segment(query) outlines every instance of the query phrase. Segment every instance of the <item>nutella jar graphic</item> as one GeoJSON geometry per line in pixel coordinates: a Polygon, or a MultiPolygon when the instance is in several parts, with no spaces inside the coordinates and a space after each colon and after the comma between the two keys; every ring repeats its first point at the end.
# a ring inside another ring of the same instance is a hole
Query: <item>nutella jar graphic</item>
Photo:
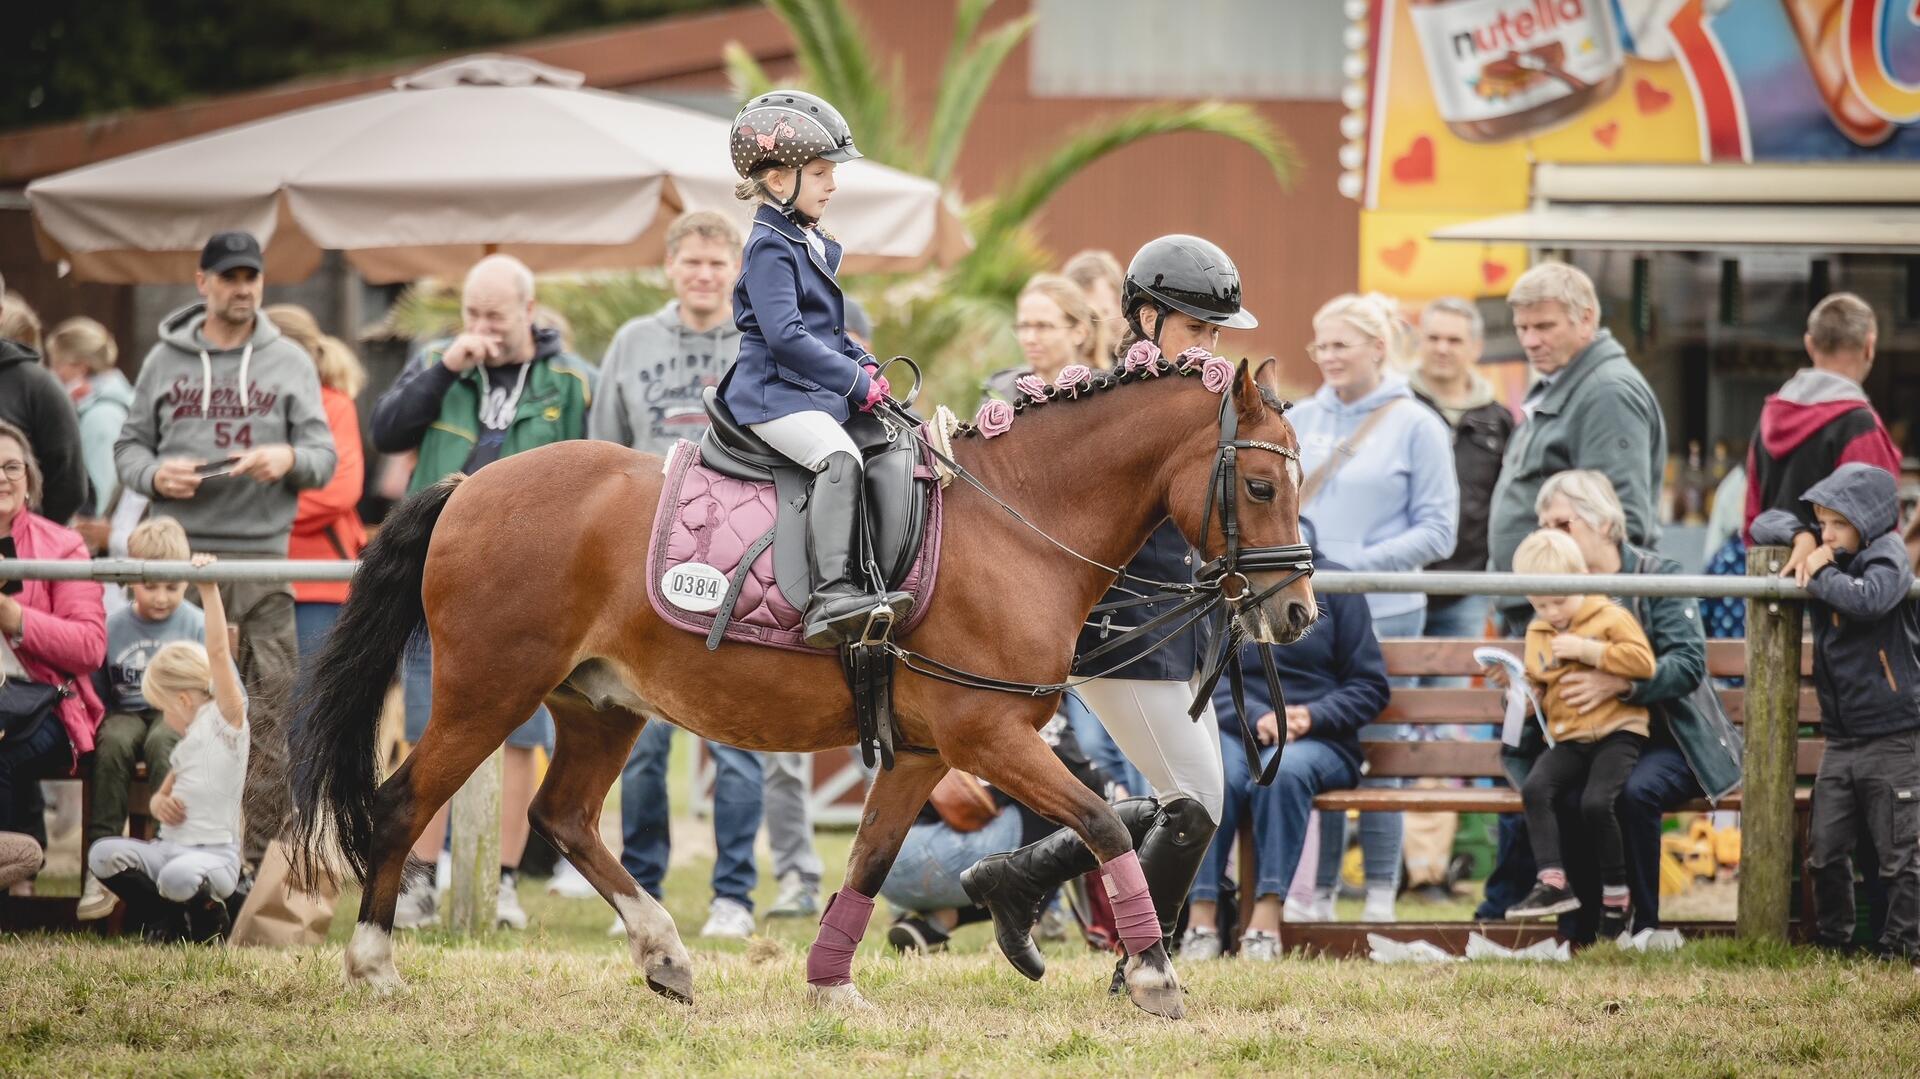
{"type": "Polygon", "coordinates": [[[1440,114],[1456,136],[1475,142],[1503,141],[1539,132],[1607,99],[1622,83],[1623,58],[1609,0],[1410,0],[1412,17],[1440,114]]]}

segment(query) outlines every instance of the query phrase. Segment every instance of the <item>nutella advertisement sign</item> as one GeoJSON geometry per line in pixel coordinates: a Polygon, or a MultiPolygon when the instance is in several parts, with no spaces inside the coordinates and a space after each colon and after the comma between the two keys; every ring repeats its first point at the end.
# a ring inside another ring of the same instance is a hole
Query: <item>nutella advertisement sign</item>
{"type": "Polygon", "coordinates": [[[1533,205],[1536,166],[1818,162],[1871,169],[1920,163],[1920,0],[1371,0],[1366,34],[1370,83],[1364,114],[1348,117],[1342,131],[1363,148],[1359,286],[1415,302],[1437,296],[1500,296],[1527,266],[1531,253],[1522,245],[1439,242],[1431,234],[1450,226],[1526,211],[1533,205]]]}
{"type": "Polygon", "coordinates": [[[1410,11],[1439,113],[1456,135],[1476,142],[1520,137],[1549,126],[1613,93],[1619,86],[1623,57],[1607,0],[1446,0],[1415,4],[1410,11]]]}

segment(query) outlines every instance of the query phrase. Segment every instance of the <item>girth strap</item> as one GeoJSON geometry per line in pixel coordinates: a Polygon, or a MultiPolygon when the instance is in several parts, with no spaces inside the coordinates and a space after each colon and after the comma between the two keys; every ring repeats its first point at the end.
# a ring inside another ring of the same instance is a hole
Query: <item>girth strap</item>
{"type": "Polygon", "coordinates": [[[771,528],[746,551],[735,570],[721,605],[716,611],[713,625],[706,640],[706,648],[710,651],[717,650],[732,619],[736,602],[755,561],[775,539],[775,529],[771,528]]]}

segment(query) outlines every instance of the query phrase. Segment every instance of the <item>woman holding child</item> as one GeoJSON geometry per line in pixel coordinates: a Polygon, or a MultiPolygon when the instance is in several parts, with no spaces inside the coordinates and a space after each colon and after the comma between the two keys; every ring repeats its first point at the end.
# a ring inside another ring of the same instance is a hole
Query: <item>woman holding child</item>
{"type": "MultiPolygon", "coordinates": [[[[1655,663],[1651,678],[1637,680],[1599,670],[1570,670],[1557,680],[1553,693],[1578,715],[1586,717],[1616,701],[1649,709],[1648,737],[1622,788],[1616,807],[1624,851],[1632,930],[1659,928],[1659,830],[1662,816],[1676,806],[1701,797],[1720,798],[1739,786],[1742,742],[1738,731],[1725,716],[1706,674],[1704,634],[1694,600],[1682,597],[1632,597],[1621,601],[1650,641],[1655,663]]],[[[1538,527],[1567,534],[1579,551],[1587,574],[1679,574],[1679,564],[1626,542],[1626,515],[1606,475],[1592,470],[1568,470],[1548,478],[1535,501],[1538,527]]],[[[1569,882],[1582,907],[1562,917],[1561,934],[1577,942],[1591,941],[1599,925],[1600,890],[1591,839],[1579,825],[1576,805],[1562,802],[1563,851],[1569,882]]],[[[1523,828],[1504,852],[1496,874],[1518,884],[1515,894],[1531,885],[1537,869],[1523,828]]],[[[1528,726],[1519,748],[1504,750],[1507,772],[1516,786],[1522,785],[1545,744],[1536,727],[1528,726]]],[[[1494,904],[1491,896],[1480,917],[1501,917],[1508,904],[1494,904]]]]}
{"type": "MultiPolygon", "coordinates": [[[[8,580],[0,561],[0,723],[0,830],[29,834],[45,846],[44,823],[20,809],[22,791],[39,779],[70,774],[79,756],[94,749],[94,735],[105,711],[89,677],[102,663],[105,646],[105,621],[101,585],[91,581],[8,580]]],[[[26,435],[16,426],[0,421],[0,550],[6,558],[84,560],[89,557],[83,538],[35,512],[42,493],[42,475],[26,435]]]]}

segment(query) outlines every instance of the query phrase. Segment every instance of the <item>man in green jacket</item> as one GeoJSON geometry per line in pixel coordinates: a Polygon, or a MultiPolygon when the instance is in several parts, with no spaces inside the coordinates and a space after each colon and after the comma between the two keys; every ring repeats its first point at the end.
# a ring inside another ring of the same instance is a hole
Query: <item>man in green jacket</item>
{"type": "MultiPolygon", "coordinates": [[[[1660,534],[1658,507],[1667,450],[1663,415],[1652,389],[1610,332],[1598,327],[1599,304],[1592,281],[1581,270],[1561,262],[1544,262],[1521,275],[1508,295],[1516,332],[1538,379],[1522,401],[1525,417],[1507,445],[1489,516],[1490,570],[1511,571],[1513,550],[1536,526],[1535,502],[1542,485],[1551,475],[1571,469],[1596,469],[1610,480],[1625,513],[1627,541],[1657,551],[1660,534]]],[[[1531,617],[1530,607],[1521,597],[1505,597],[1496,603],[1516,637],[1531,617]]]]}
{"type": "MultiPolygon", "coordinates": [[[[472,473],[501,458],[563,440],[585,438],[595,378],[590,366],[563,350],[558,332],[533,326],[534,276],[519,259],[496,254],[481,260],[469,272],[462,291],[462,332],[449,341],[435,342],[420,353],[375,405],[371,425],[374,445],[383,453],[419,452],[408,494],[418,492],[454,472],[472,473]]],[[[552,717],[544,707],[508,737],[502,786],[501,887],[497,910],[500,925],[524,929],[527,919],[515,894],[516,870],[528,836],[527,811],[535,791],[535,747],[552,748],[552,717]]],[[[425,647],[409,650],[405,663],[406,742],[418,744],[431,713],[431,656],[425,647]]],[[[421,928],[437,922],[437,896],[432,883],[415,882],[403,891],[394,923],[400,928],[421,928]]],[[[447,811],[443,808],[415,845],[413,853],[430,863],[440,855],[447,811]]]]}

